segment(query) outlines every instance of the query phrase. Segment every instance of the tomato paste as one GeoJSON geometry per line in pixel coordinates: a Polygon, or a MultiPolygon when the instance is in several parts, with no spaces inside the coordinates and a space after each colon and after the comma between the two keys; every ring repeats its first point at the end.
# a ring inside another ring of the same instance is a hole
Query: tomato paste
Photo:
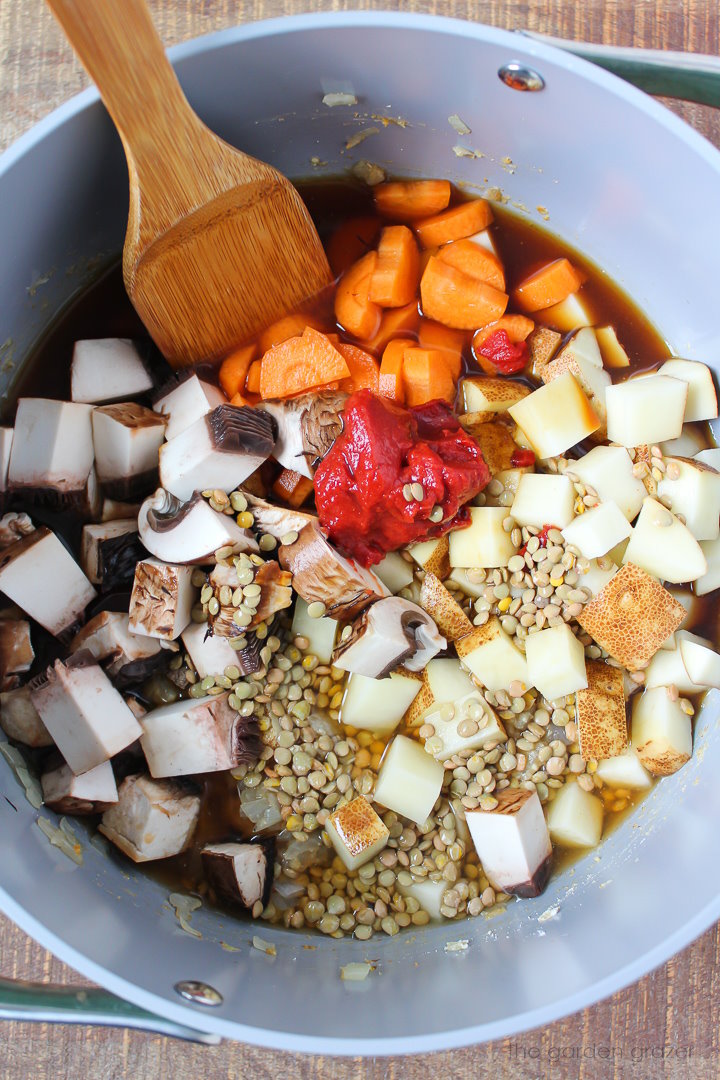
{"type": "Polygon", "coordinates": [[[482,356],[489,360],[498,374],[507,375],[513,374],[523,370],[528,361],[528,348],[525,340],[514,344],[510,339],[506,330],[500,329],[490,334],[479,349],[482,356]]]}
{"type": "Polygon", "coordinates": [[[491,477],[477,442],[463,430],[447,402],[435,400],[409,409],[363,389],[350,396],[343,411],[344,428],[315,472],[315,497],[320,523],[337,547],[366,567],[380,562],[386,553],[414,542],[443,535],[451,529],[469,524],[470,516],[464,504],[483,489],[491,477]]]}

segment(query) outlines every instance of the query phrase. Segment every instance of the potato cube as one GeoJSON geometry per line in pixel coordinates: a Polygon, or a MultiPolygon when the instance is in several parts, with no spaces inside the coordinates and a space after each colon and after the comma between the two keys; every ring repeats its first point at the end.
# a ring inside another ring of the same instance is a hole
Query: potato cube
{"type": "Polygon", "coordinates": [[[684,423],[680,436],[674,439],[662,441],[659,445],[664,457],[682,457],[693,458],[701,452],[706,446],[706,439],[704,425],[695,425],[684,423]]]}
{"type": "Polygon", "coordinates": [[[573,520],[575,496],[574,486],[568,478],[560,474],[528,473],[520,479],[515,497],[510,510],[510,514],[518,524],[540,528],[550,523],[560,530],[573,520]]]}
{"type": "Polygon", "coordinates": [[[505,741],[507,737],[504,727],[479,691],[473,688],[472,692],[462,699],[442,704],[436,703],[424,715],[423,722],[434,727],[434,734],[425,741],[425,750],[440,762],[465,751],[491,747],[505,741]]]}
{"type": "Polygon", "coordinates": [[[525,434],[537,456],[542,459],[561,454],[600,428],[601,421],[575,378],[570,372],[566,372],[509,408],[509,413],[525,434]]]}
{"type": "Polygon", "coordinates": [[[531,685],[531,681],[525,656],[516,646],[508,634],[504,631],[498,618],[493,616],[484,625],[474,628],[472,633],[457,642],[456,649],[461,661],[480,681],[489,690],[507,689],[512,682],[519,682],[524,689],[531,685]]]}
{"type": "Polygon", "coordinates": [[[668,509],[651,497],[646,497],[623,557],[623,564],[633,563],[659,579],[673,583],[693,581],[707,572],[707,562],[698,542],[687,527],[668,509]]]}
{"type": "Polygon", "coordinates": [[[599,760],[619,755],[628,747],[628,741],[623,672],[603,662],[587,661],[586,667],[588,684],[587,688],[578,690],[576,694],[576,715],[581,755],[586,760],[599,760]]]}
{"type": "Polygon", "coordinates": [[[681,433],[688,389],[686,382],[664,375],[652,374],[612,385],[606,389],[607,431],[609,441],[628,447],[634,447],[644,444],[652,445],[666,439],[677,438],[681,433]]]}
{"type": "Polygon", "coordinates": [[[633,462],[627,450],[621,446],[603,446],[594,448],[577,460],[571,463],[570,470],[582,483],[594,489],[602,501],[612,501],[616,503],[629,522],[635,519],[640,510],[647,493],[643,481],[633,475],[633,462]]]}
{"type": "Polygon", "coordinates": [[[343,805],[329,816],[325,824],[325,830],[336,852],[348,870],[355,870],[372,859],[384,849],[389,839],[389,830],[375,810],[364,797],[359,796],[350,802],[343,805]]]}
{"type": "Polygon", "coordinates": [[[631,730],[632,744],[645,768],[654,775],[663,776],[673,774],[687,762],[692,754],[692,726],[690,717],[684,712],[677,700],[671,700],[664,686],[645,690],[634,702],[631,730]]]}
{"type": "Polygon", "coordinates": [[[488,421],[485,413],[463,414],[460,419],[464,428],[475,440],[478,444],[488,467],[493,476],[504,470],[508,470],[512,467],[513,457],[518,448],[513,436],[511,427],[504,421],[488,421]],[[476,422],[474,418],[480,418],[480,423],[476,422]]]}
{"type": "Polygon", "coordinates": [[[199,817],[201,798],[173,780],[154,780],[147,776],[133,775],[125,778],[118,789],[118,802],[105,812],[98,829],[136,863],[171,857],[183,851],[191,841],[199,817]]]}
{"type": "Polygon", "coordinates": [[[557,795],[550,805],[547,814],[547,822],[551,840],[562,847],[581,848],[592,848],[599,844],[602,833],[604,810],[602,801],[596,796],[583,790],[576,782],[569,781],[557,791],[557,795]]]}
{"type": "Polygon", "coordinates": [[[408,674],[393,672],[387,679],[377,679],[354,673],[349,676],[341,707],[341,723],[354,728],[382,733],[393,732],[421,690],[423,681],[408,674]]]}
{"type": "Polygon", "coordinates": [[[452,570],[449,576],[446,580],[447,585],[461,591],[466,595],[476,599],[484,595],[484,591],[488,583],[484,580],[481,582],[475,581],[468,577],[468,569],[457,568],[452,570]]]}
{"type": "Polygon", "coordinates": [[[444,773],[443,765],[434,759],[418,742],[403,735],[395,735],[381,763],[373,797],[375,802],[421,825],[426,821],[441,791],[444,773]]]}
{"type": "Polygon", "coordinates": [[[678,646],[680,631],[674,635],[676,640],[676,647],[671,649],[661,648],[656,652],[645,671],[645,681],[644,686],[648,689],[675,686],[678,691],[683,694],[701,693],[702,687],[692,681],[689,675],[680,650],[678,646]]]}
{"type": "Polygon", "coordinates": [[[558,354],[558,359],[564,355],[571,355],[599,369],[603,368],[603,363],[601,351],[595,329],[591,326],[581,328],[574,333],[571,338],[558,354]]]}
{"type": "Polygon", "coordinates": [[[297,594],[291,629],[291,635],[293,639],[298,636],[305,637],[309,643],[308,649],[310,654],[317,656],[321,665],[330,663],[336,641],[338,628],[338,621],[327,616],[319,618],[311,618],[307,613],[308,603],[297,594]]]}
{"type": "Polygon", "coordinates": [[[534,317],[539,319],[544,323],[564,333],[584,327],[592,326],[594,319],[585,298],[580,296],[575,292],[559,303],[534,313],[534,317]]]}
{"type": "MultiPolygon", "coordinates": [[[[604,432],[607,420],[605,401],[606,388],[611,385],[611,379],[608,373],[590,357],[585,350],[577,350],[572,340],[552,361],[542,373],[543,380],[546,384],[557,378],[563,373],[570,372],[582,388],[601,421],[600,433],[604,432]]],[[[579,333],[592,332],[591,328],[586,328],[579,333]]]]}
{"type": "Polygon", "coordinates": [[[497,806],[491,811],[467,810],[466,819],[477,854],[490,881],[498,889],[524,897],[538,896],[542,891],[550,873],[552,858],[552,847],[538,792],[515,788],[496,792],[497,806]]]}
{"type": "Polygon", "coordinates": [[[610,326],[595,328],[596,339],[600,349],[602,361],[604,366],[611,369],[629,367],[630,361],[625,350],[619,341],[614,327],[610,326]]]}
{"type": "Polygon", "coordinates": [[[686,670],[691,680],[702,687],[709,687],[720,688],[720,656],[705,640],[681,630],[677,635],[679,650],[686,670]]]}
{"type": "Polygon", "coordinates": [[[451,885],[444,878],[437,882],[427,879],[415,881],[408,885],[396,885],[402,896],[414,898],[433,920],[441,921],[446,918],[441,911],[443,895],[451,885]]]}
{"type": "Polygon", "coordinates": [[[687,527],[698,541],[716,539],[720,534],[720,473],[710,466],[693,459],[674,457],[667,462],[667,470],[658,485],[658,497],[669,502],[669,508],[674,514],[683,516],[687,527]]]}
{"type": "Polygon", "coordinates": [[[437,658],[430,661],[425,669],[423,676],[431,691],[435,703],[453,702],[462,698],[475,691],[475,685],[470,677],[461,665],[460,661],[454,658],[437,658]]]}
{"type": "Polygon", "coordinates": [[[616,788],[625,788],[631,790],[642,790],[651,786],[652,778],[641,762],[634,747],[629,746],[622,754],[599,761],[596,775],[608,786],[616,788]]]}
{"type": "Polygon", "coordinates": [[[700,542],[700,547],[705,558],[707,566],[706,572],[694,581],[693,590],[697,596],[705,595],[720,586],[720,539],[700,542]]]}
{"type": "Polygon", "coordinates": [[[694,455],[695,460],[707,465],[719,472],[720,472],[720,448],[716,447],[700,450],[694,455]]]}
{"type": "Polygon", "coordinates": [[[472,376],[462,380],[461,387],[463,395],[465,413],[498,413],[507,412],[509,407],[529,395],[531,391],[525,384],[504,378],[496,378],[481,376],[472,376]]]}
{"type": "Polygon", "coordinates": [[[474,626],[465,613],[439,579],[430,573],[426,573],[421,586],[420,599],[420,605],[432,618],[441,634],[449,641],[455,641],[471,632],[474,626]]]}
{"type": "Polygon", "coordinates": [[[470,526],[453,530],[449,535],[449,552],[450,566],[454,568],[494,568],[507,566],[508,561],[518,551],[509,534],[503,528],[503,521],[509,515],[506,507],[470,507],[469,511],[471,519],[470,526]]]}
{"type": "Polygon", "coordinates": [[[555,627],[551,627],[530,635],[526,640],[526,656],[530,683],[538,689],[548,701],[553,701],[587,687],[588,683],[583,647],[566,623],[555,627]]]}
{"type": "Polygon", "coordinates": [[[597,506],[587,510],[576,518],[562,530],[567,543],[579,549],[582,556],[591,559],[604,555],[623,540],[631,536],[632,527],[615,502],[602,502],[597,506]]]}
{"type": "Polygon", "coordinates": [[[449,559],[449,537],[446,535],[438,539],[433,539],[408,546],[408,550],[417,564],[427,572],[432,573],[442,581],[450,574],[451,565],[449,559]]]}
{"type": "Polygon", "coordinates": [[[664,363],[659,370],[659,374],[673,377],[688,383],[688,392],[685,408],[684,419],[686,423],[711,419],[718,417],[718,403],[711,370],[705,364],[691,360],[672,358],[664,363]]]}
{"type": "Polygon", "coordinates": [[[620,569],[596,596],[586,604],[578,618],[578,622],[591,637],[613,657],[630,670],[645,666],[670,635],[681,626],[686,614],[683,606],[652,577],[638,566],[629,564],[620,569]]]}
{"type": "MultiPolygon", "coordinates": [[[[516,495],[521,480],[524,476],[534,472],[531,466],[514,468],[501,470],[494,474],[494,478],[502,483],[504,490],[516,495]]],[[[515,432],[520,431],[515,424],[515,432]]],[[[486,500],[489,498],[486,494],[486,500]]]]}
{"type": "Polygon", "coordinates": [[[596,596],[618,571],[618,567],[607,555],[598,559],[592,559],[587,570],[582,574],[577,587],[589,590],[592,596],[596,596]]]}
{"type": "Polygon", "coordinates": [[[393,595],[397,595],[402,589],[407,587],[413,582],[414,574],[413,565],[403,558],[399,552],[389,552],[380,563],[373,567],[374,572],[393,595]]]}

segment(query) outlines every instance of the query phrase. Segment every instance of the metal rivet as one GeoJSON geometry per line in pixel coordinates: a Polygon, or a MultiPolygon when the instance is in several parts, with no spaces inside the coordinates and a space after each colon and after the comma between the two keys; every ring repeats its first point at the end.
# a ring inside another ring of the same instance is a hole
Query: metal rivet
{"type": "Polygon", "coordinates": [[[211,986],[200,981],[188,980],[183,980],[175,984],[174,989],[179,995],[192,1003],[212,1007],[217,1007],[223,1003],[223,997],[221,993],[211,986]]]}
{"type": "Polygon", "coordinates": [[[514,61],[500,67],[497,74],[503,83],[514,90],[527,91],[538,91],[543,89],[545,85],[544,80],[538,72],[514,61]]]}

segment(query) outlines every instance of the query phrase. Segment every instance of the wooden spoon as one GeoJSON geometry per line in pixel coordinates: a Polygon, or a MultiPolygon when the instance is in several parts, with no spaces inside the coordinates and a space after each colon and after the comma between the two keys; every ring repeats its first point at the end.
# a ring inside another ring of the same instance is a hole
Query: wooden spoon
{"type": "Polygon", "coordinates": [[[332,276],[319,238],[301,198],[287,179],[268,165],[229,146],[205,127],[188,104],[156,33],[144,0],[47,0],[100,93],[122,139],[129,169],[130,207],[123,256],[123,277],[130,300],[163,354],[175,368],[219,358],[327,286],[332,276]]]}

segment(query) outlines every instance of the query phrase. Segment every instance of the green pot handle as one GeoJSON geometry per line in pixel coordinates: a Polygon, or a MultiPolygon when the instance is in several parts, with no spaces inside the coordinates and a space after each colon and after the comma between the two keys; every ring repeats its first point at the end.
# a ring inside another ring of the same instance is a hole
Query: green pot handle
{"type": "Polygon", "coordinates": [[[710,55],[603,45],[572,41],[528,31],[519,31],[523,35],[562,49],[596,64],[650,94],[679,99],[720,108],[720,58],[710,55]]]}

